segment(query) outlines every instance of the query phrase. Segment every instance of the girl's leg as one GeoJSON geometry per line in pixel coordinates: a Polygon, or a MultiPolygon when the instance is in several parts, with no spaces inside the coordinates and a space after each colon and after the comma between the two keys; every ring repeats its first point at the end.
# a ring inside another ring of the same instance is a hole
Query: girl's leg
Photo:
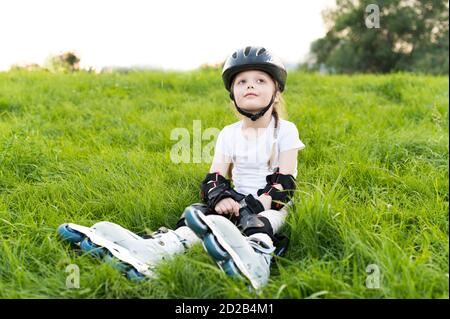
{"type": "MultiPolygon", "coordinates": [[[[185,210],[178,221],[176,225],[176,229],[183,226],[186,226],[185,219],[185,213],[187,209],[191,207],[199,210],[205,215],[221,215],[213,211],[209,210],[206,204],[202,203],[195,203],[185,208],[185,210]]],[[[238,222],[238,217],[237,219],[234,215],[229,219],[234,223],[238,222]]]]}
{"type": "MultiPolygon", "coordinates": [[[[270,243],[266,243],[266,239],[272,241],[268,235],[259,231],[254,233],[247,237],[241,231],[231,220],[221,215],[213,214],[206,216],[200,210],[192,209],[185,213],[187,226],[199,237],[203,240],[203,246],[210,255],[223,270],[229,275],[242,275],[250,280],[254,288],[257,289],[267,283],[270,273],[270,264],[275,247],[270,243]]],[[[249,226],[255,226],[260,229],[259,217],[253,214],[253,218],[249,222],[249,226]]],[[[265,224],[261,224],[263,229],[265,224]]]]}
{"type": "Polygon", "coordinates": [[[185,226],[181,226],[181,227],[175,229],[174,231],[182,240],[186,248],[189,248],[198,243],[201,241],[189,227],[185,226]]]}
{"type": "Polygon", "coordinates": [[[190,247],[195,244],[201,242],[200,238],[188,227],[187,226],[185,222],[185,214],[186,210],[190,207],[194,207],[199,210],[203,213],[206,214],[210,214],[206,204],[200,203],[196,203],[186,207],[186,208],[176,225],[174,232],[182,238],[185,245],[185,246],[190,247]]]}
{"type": "Polygon", "coordinates": [[[286,218],[288,213],[286,207],[285,207],[278,211],[276,210],[267,210],[260,213],[257,215],[264,217],[269,221],[272,228],[274,234],[278,233],[278,232],[284,224],[286,218]]]}
{"type": "MultiPolygon", "coordinates": [[[[252,227],[241,229],[241,231],[247,236],[262,241],[270,246],[276,246],[278,243],[274,236],[281,228],[283,226],[288,213],[287,206],[278,211],[276,210],[266,210],[254,216],[257,221],[251,221],[252,227]]],[[[195,244],[201,242],[201,241],[191,229],[185,225],[185,212],[183,212],[176,226],[175,232],[182,238],[185,246],[190,247],[195,244]]],[[[193,207],[201,211],[205,215],[217,215],[217,213],[212,212],[208,209],[206,204],[200,203],[195,203],[187,207],[193,207]]],[[[237,225],[240,223],[232,218],[231,221],[237,225]]]]}

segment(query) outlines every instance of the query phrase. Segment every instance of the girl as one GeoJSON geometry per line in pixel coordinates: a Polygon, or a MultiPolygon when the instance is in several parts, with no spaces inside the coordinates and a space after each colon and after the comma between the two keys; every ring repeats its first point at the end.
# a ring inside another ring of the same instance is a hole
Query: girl
{"type": "MultiPolygon", "coordinates": [[[[239,122],[227,126],[220,132],[216,144],[214,159],[209,173],[202,183],[202,198],[205,203],[185,212],[185,223],[202,239],[206,250],[229,275],[242,274],[249,279],[255,288],[262,287],[268,280],[271,257],[278,240],[276,234],[284,223],[295,187],[295,179],[297,175],[297,152],[305,146],[299,139],[297,128],[293,123],[280,119],[279,114],[283,112],[283,101],[281,95],[284,89],[287,75],[284,66],[277,58],[263,47],[246,47],[233,53],[225,62],[222,75],[225,86],[241,118],[239,122]],[[232,179],[235,188],[230,187],[231,183],[228,178],[232,179]],[[231,215],[227,220],[221,216],[231,215]]],[[[178,224],[177,232],[183,230],[183,219],[178,224]]]]}
{"type": "Polygon", "coordinates": [[[81,249],[98,252],[101,248],[107,257],[114,256],[132,266],[128,271],[129,276],[152,275],[152,268],[162,259],[184,251],[202,240],[204,248],[228,275],[244,275],[256,289],[267,283],[269,276],[271,259],[278,242],[277,234],[285,220],[294,190],[297,173],[297,152],[305,147],[299,138],[296,125],[280,118],[283,111],[283,100],[281,94],[285,87],[287,73],[281,61],[263,47],[248,47],[238,50],[228,57],[223,67],[222,78],[241,120],[223,128],[217,139],[213,163],[201,186],[201,196],[203,203],[194,204],[186,208],[174,230],[161,228],[149,237],[142,238],[114,223],[100,222],[89,228],[73,224],[64,224],[59,227],[59,235],[72,242],[80,242],[81,249]]]}

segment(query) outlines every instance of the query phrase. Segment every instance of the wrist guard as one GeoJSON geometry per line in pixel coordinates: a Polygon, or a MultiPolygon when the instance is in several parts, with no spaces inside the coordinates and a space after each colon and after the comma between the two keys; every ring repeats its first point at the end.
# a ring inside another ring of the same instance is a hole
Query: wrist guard
{"type": "Polygon", "coordinates": [[[227,179],[218,173],[208,173],[203,181],[201,185],[201,198],[204,203],[207,204],[208,208],[214,210],[217,203],[223,199],[228,198],[232,198],[237,202],[241,201],[244,197],[243,195],[236,192],[231,186],[231,182],[227,179]]]}
{"type": "Polygon", "coordinates": [[[257,192],[258,196],[265,194],[271,196],[272,200],[271,209],[280,210],[284,205],[278,202],[287,203],[291,200],[294,193],[296,187],[295,183],[295,179],[292,175],[288,174],[282,174],[278,172],[266,176],[267,184],[264,189],[259,189],[257,192]],[[284,190],[280,190],[273,186],[280,183],[284,190]]]}
{"type": "Polygon", "coordinates": [[[245,197],[245,201],[246,205],[245,207],[241,208],[241,210],[246,210],[250,213],[253,214],[258,214],[263,211],[265,210],[265,209],[262,203],[251,194],[250,194],[245,197]]]}

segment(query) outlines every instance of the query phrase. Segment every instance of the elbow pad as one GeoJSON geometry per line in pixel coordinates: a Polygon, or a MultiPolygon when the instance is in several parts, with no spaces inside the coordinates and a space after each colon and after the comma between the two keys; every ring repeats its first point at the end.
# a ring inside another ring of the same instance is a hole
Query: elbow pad
{"type": "Polygon", "coordinates": [[[280,210],[284,205],[278,202],[287,203],[290,201],[294,194],[295,188],[296,188],[295,179],[292,175],[288,174],[282,174],[277,171],[273,174],[265,176],[267,183],[264,189],[259,189],[257,192],[258,196],[265,194],[271,196],[272,200],[271,209],[280,210]],[[280,183],[284,190],[280,190],[273,186],[280,183]]]}

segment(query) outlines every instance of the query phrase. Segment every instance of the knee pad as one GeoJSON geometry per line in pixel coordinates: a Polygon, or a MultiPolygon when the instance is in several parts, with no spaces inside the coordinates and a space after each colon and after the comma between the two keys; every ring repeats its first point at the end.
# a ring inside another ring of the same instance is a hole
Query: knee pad
{"type": "Polygon", "coordinates": [[[239,221],[237,225],[241,232],[247,236],[257,233],[265,233],[274,240],[274,236],[273,229],[268,219],[265,217],[254,214],[250,214],[242,217],[239,221]]]}
{"type": "Polygon", "coordinates": [[[245,236],[250,236],[256,233],[263,233],[268,235],[272,240],[275,247],[275,255],[279,256],[283,256],[288,247],[289,243],[289,238],[283,235],[278,234],[274,234],[273,229],[268,219],[262,216],[253,214],[245,217],[241,218],[237,226],[245,236]]]}
{"type": "Polygon", "coordinates": [[[186,226],[185,221],[185,213],[188,208],[192,207],[199,210],[204,214],[207,215],[209,211],[209,210],[207,205],[202,203],[195,203],[185,208],[185,209],[177,223],[175,229],[179,228],[183,226],[186,226]]]}

